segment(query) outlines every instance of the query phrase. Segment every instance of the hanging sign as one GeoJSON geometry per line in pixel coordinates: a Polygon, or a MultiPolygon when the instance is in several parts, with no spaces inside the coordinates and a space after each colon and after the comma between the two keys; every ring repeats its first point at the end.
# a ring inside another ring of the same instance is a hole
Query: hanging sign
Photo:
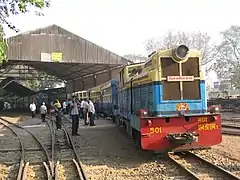
{"type": "Polygon", "coordinates": [[[58,52],[52,52],[51,55],[51,60],[55,62],[57,62],[62,61],[63,57],[62,59],[62,53],[58,52]]]}

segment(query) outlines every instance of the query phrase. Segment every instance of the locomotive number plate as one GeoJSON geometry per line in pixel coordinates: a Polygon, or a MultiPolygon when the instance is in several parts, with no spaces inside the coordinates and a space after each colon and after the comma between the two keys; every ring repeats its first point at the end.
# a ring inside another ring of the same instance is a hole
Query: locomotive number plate
{"type": "Polygon", "coordinates": [[[150,128],[150,134],[158,134],[162,133],[162,127],[154,127],[150,128]]]}

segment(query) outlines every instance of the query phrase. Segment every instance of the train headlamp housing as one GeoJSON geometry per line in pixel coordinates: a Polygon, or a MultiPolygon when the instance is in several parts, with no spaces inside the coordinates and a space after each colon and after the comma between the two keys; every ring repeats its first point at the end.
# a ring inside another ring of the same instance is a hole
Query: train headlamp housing
{"type": "Polygon", "coordinates": [[[145,116],[149,115],[148,114],[148,112],[146,111],[142,111],[142,115],[145,116]]]}
{"type": "Polygon", "coordinates": [[[178,60],[182,60],[186,58],[188,54],[189,50],[189,48],[188,47],[184,45],[181,45],[179,46],[175,49],[173,50],[173,54],[176,59],[178,60]]]}
{"type": "Polygon", "coordinates": [[[220,109],[219,106],[213,106],[215,105],[209,107],[209,112],[212,113],[219,113],[220,109]]]}
{"type": "Polygon", "coordinates": [[[137,111],[137,116],[143,117],[147,117],[148,115],[148,111],[145,109],[139,109],[141,110],[137,111]]]}

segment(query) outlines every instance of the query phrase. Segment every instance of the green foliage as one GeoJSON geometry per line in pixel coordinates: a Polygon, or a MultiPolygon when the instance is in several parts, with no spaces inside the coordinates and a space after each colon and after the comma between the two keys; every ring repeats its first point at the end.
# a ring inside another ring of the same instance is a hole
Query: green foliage
{"type": "Polygon", "coordinates": [[[22,73],[24,74],[20,74],[20,77],[24,79],[25,78],[29,79],[28,80],[21,81],[21,85],[22,84],[30,89],[34,90],[35,91],[44,90],[46,88],[53,88],[58,84],[62,83],[62,81],[56,77],[51,76],[44,72],[38,72],[36,71],[30,75],[31,77],[29,78],[29,75],[22,73]]]}
{"type": "Polygon", "coordinates": [[[41,9],[45,7],[49,7],[50,5],[50,1],[48,0],[47,1],[43,0],[0,0],[0,3],[2,3],[1,8],[2,13],[7,17],[9,16],[9,12],[10,13],[17,15],[16,14],[29,12],[29,10],[31,7],[35,7],[39,9],[41,9]]]}
{"type": "MultiPolygon", "coordinates": [[[[43,0],[0,0],[0,64],[7,60],[7,54],[6,56],[7,48],[7,43],[5,39],[4,38],[3,24],[5,24],[11,29],[17,32],[19,32],[19,30],[7,20],[10,14],[16,15],[20,13],[25,13],[30,11],[28,10],[32,8],[30,7],[34,7],[38,9],[42,9],[45,7],[49,7],[50,5],[50,1],[48,0],[47,1],[43,0]]],[[[40,16],[43,15],[41,12],[35,11],[36,15],[40,16]]]]}
{"type": "Polygon", "coordinates": [[[0,25],[0,64],[4,63],[3,62],[3,61],[7,61],[7,54],[6,56],[7,50],[7,43],[5,38],[4,40],[4,34],[2,25],[0,25]]]}

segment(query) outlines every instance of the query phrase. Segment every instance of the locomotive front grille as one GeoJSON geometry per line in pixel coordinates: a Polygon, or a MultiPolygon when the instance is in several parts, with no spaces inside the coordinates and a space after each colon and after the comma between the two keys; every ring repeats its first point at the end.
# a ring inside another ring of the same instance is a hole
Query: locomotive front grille
{"type": "Polygon", "coordinates": [[[197,57],[190,57],[186,62],[182,63],[178,63],[172,60],[172,58],[161,58],[161,66],[162,78],[165,78],[162,82],[163,94],[163,100],[196,100],[200,99],[200,78],[199,65],[199,61],[197,57]],[[166,80],[168,76],[194,76],[194,81],[190,81],[186,82],[182,81],[178,82],[169,82],[166,80]]]}

